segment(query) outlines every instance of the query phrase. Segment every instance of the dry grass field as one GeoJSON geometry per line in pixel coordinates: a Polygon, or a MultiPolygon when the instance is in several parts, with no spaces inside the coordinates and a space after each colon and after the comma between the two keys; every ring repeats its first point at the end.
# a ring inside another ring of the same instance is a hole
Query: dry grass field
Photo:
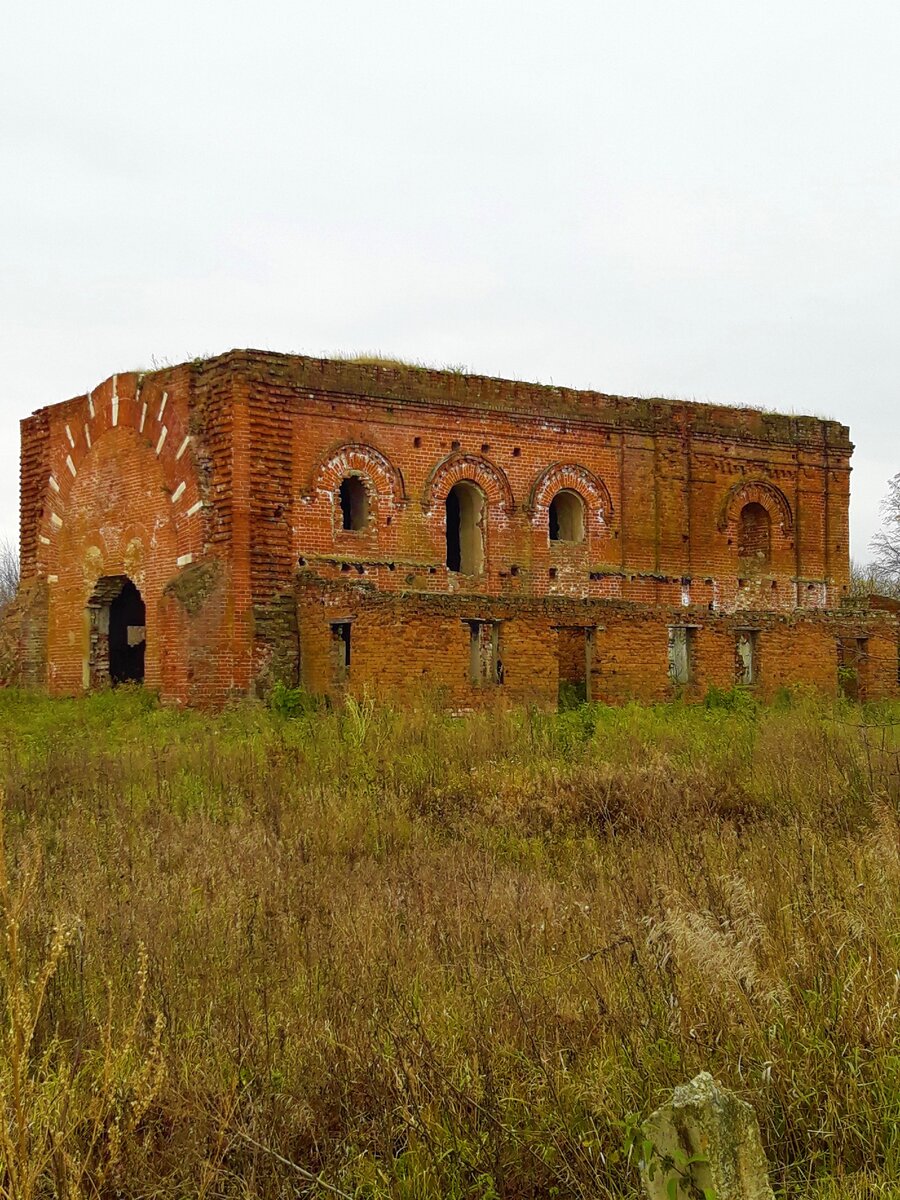
{"type": "Polygon", "coordinates": [[[778,1187],[790,1196],[887,1197],[900,1191],[900,706],[864,710],[797,695],[765,708],[738,694],[696,708],[583,708],[553,716],[524,712],[449,718],[426,706],[400,713],[363,703],[321,713],[284,694],[280,712],[249,704],[216,716],[162,709],[143,693],[122,691],[71,703],[0,691],[0,782],[4,795],[5,854],[0,872],[0,1117],[0,1194],[12,1197],[216,1197],[347,1196],[404,1200],[635,1196],[638,1176],[627,1151],[633,1122],[702,1068],[755,1104],[778,1187]]]}

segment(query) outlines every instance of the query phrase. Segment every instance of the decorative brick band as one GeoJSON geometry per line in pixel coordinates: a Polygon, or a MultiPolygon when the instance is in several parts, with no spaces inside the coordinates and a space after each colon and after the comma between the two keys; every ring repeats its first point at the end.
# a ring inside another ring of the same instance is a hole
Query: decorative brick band
{"type": "Polygon", "coordinates": [[[390,499],[397,506],[406,500],[405,485],[401,474],[380,451],[369,445],[358,443],[347,443],[330,452],[313,472],[311,493],[324,491],[332,495],[337,492],[343,479],[353,475],[361,476],[368,482],[375,494],[375,498],[390,499]]]}
{"type": "Polygon", "coordinates": [[[738,482],[732,486],[726,494],[721,505],[718,520],[718,529],[723,532],[738,519],[741,510],[747,503],[758,503],[768,512],[774,523],[778,524],[785,535],[793,531],[793,516],[790,504],[783,492],[776,486],[766,481],[755,480],[738,482]]]}
{"type": "Polygon", "coordinates": [[[477,484],[485,494],[489,505],[498,507],[509,513],[514,509],[513,494],[507,478],[502,470],[484,457],[455,451],[434,468],[426,482],[423,499],[423,507],[427,510],[446,501],[447,495],[456,483],[465,481],[477,484]]]}
{"type": "Polygon", "coordinates": [[[57,444],[50,446],[48,455],[51,465],[59,464],[47,476],[40,502],[42,513],[38,531],[42,544],[48,545],[64,524],[71,493],[86,462],[101,438],[113,431],[129,430],[159,456],[170,488],[174,522],[181,542],[199,541],[202,536],[200,525],[194,528],[197,521],[202,521],[194,464],[184,455],[190,443],[186,436],[178,453],[167,440],[168,427],[164,423],[168,393],[164,392],[162,402],[148,420],[147,405],[143,402],[140,377],[115,375],[83,397],[83,410],[79,417],[57,429],[57,444]],[[183,509],[184,499],[188,493],[192,503],[183,509]],[[64,430],[65,444],[60,442],[64,430]]]}
{"type": "Polygon", "coordinates": [[[603,524],[609,525],[613,515],[613,507],[609,491],[603,481],[587,469],[577,464],[560,462],[553,464],[540,474],[533,484],[528,498],[527,507],[531,513],[543,515],[555,495],[561,490],[570,490],[579,494],[590,511],[599,516],[603,524]]]}

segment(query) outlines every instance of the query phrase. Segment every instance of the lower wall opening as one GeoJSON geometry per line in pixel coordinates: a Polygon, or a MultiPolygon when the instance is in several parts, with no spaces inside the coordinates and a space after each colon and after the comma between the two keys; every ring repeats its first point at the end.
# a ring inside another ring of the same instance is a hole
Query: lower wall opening
{"type": "Polygon", "coordinates": [[[594,628],[585,626],[557,627],[558,680],[558,705],[561,710],[573,708],[591,699],[591,674],[594,667],[594,628]]]}
{"type": "Polygon", "coordinates": [[[142,683],[145,677],[146,609],[140,592],[131,579],[123,575],[102,577],[97,583],[87,605],[89,628],[88,668],[86,673],[88,686],[94,688],[125,683],[142,683]]]}
{"type": "Polygon", "coordinates": [[[868,639],[859,637],[844,638],[838,640],[838,676],[839,692],[846,698],[857,702],[866,699],[866,669],[868,661],[868,639]]]}

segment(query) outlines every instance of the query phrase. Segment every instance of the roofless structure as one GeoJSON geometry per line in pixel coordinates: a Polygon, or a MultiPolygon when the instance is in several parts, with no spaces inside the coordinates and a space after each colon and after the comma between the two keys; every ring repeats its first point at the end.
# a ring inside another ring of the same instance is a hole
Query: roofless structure
{"type": "Polygon", "coordinates": [[[118,682],[141,681],[175,703],[218,704],[284,682],[337,698],[349,691],[402,700],[427,689],[456,708],[509,700],[554,705],[561,690],[607,701],[703,695],[709,687],[744,686],[765,695],[795,682],[872,697],[898,695],[897,615],[848,605],[850,431],[835,421],[659,399],[635,399],[399,365],[316,359],[247,350],[144,374],[117,373],[85,395],[41,409],[22,422],[21,513],[22,594],[0,632],[0,676],[17,660],[23,679],[63,695],[118,682]]]}

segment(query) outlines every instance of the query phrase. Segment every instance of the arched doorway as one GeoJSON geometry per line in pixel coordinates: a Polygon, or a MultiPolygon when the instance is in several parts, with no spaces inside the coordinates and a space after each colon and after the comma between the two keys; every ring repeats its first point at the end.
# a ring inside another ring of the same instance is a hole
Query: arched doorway
{"type": "Polygon", "coordinates": [[[140,592],[131,579],[123,575],[102,577],[97,583],[87,605],[89,626],[88,673],[89,686],[93,688],[124,683],[142,683],[144,678],[146,629],[146,608],[140,592]]]}

